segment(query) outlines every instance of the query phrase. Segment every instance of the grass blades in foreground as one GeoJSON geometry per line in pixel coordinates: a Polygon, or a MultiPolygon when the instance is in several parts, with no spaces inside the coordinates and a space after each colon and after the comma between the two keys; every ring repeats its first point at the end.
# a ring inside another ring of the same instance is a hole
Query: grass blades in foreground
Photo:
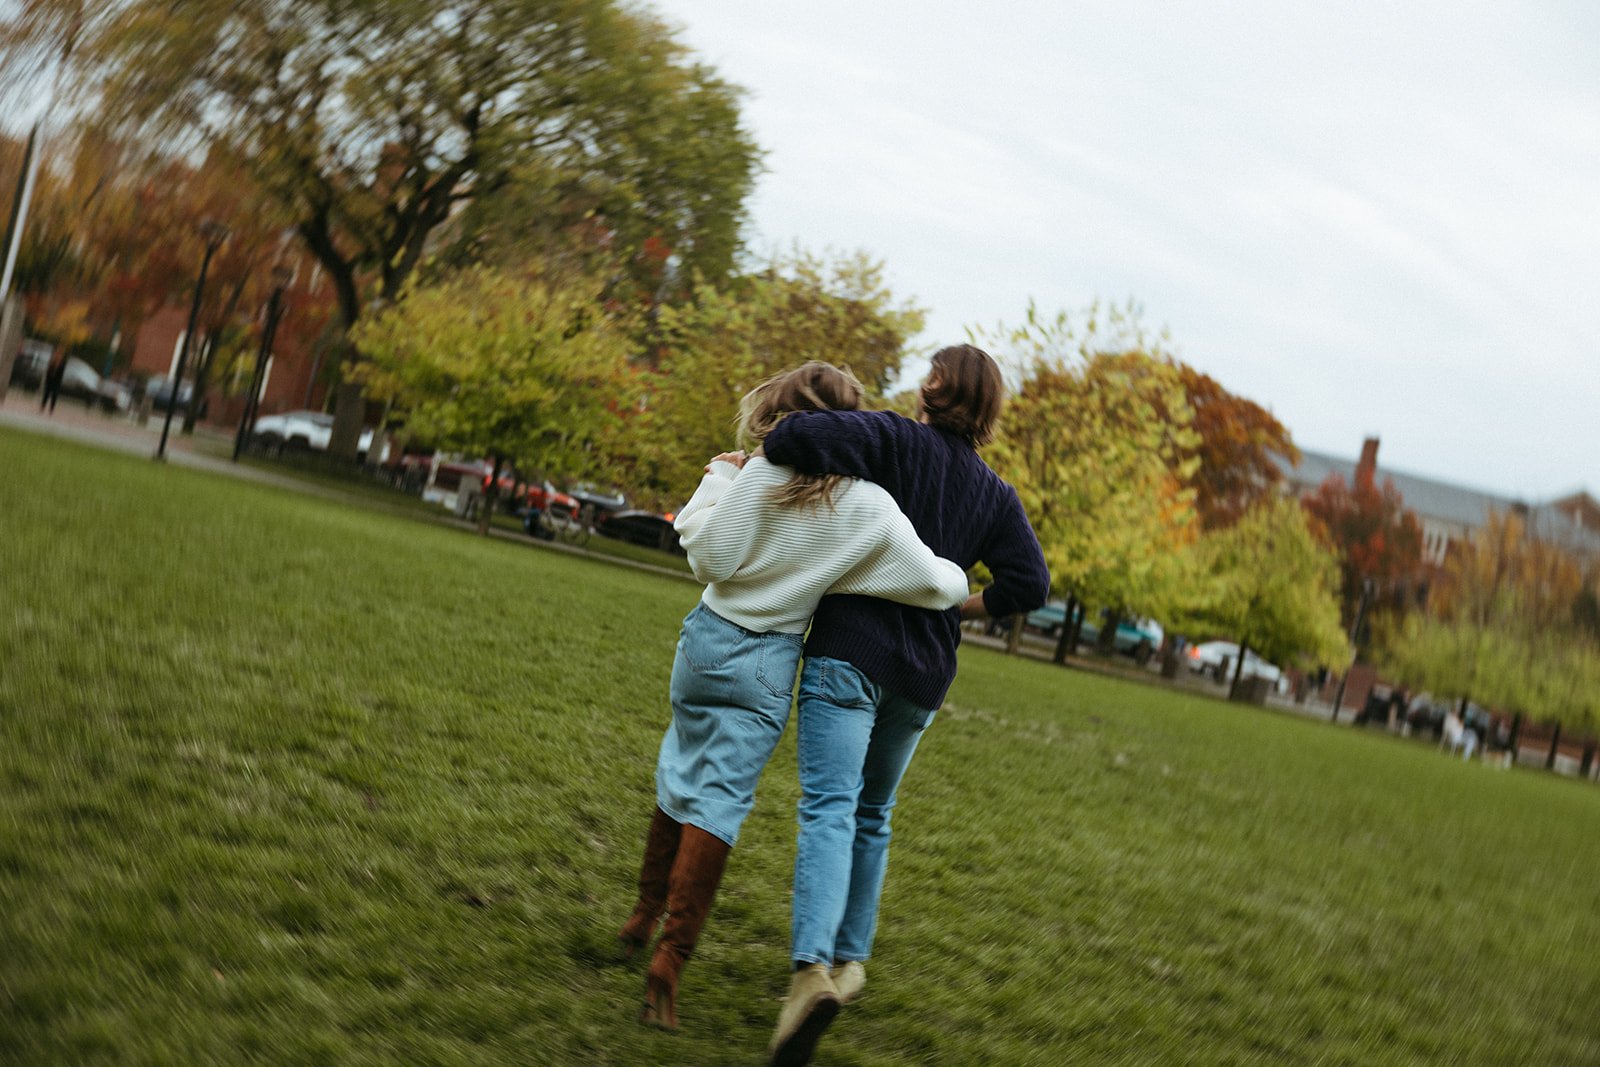
{"type": "MultiPolygon", "coordinates": [[[[634,1023],[643,971],[609,964],[610,937],[631,903],[677,623],[698,596],[694,584],[6,431],[0,438],[0,1063],[745,1064],[759,1061],[784,992],[795,791],[792,739],[781,745],[682,990],[683,1032],[662,1035],[634,1023]]],[[[823,1042],[818,1064],[1584,1063],[1598,1061],[1600,795],[1588,784],[1453,762],[1426,748],[969,649],[956,690],[929,734],[904,787],[882,924],[865,998],[845,1011],[823,1042]]]]}

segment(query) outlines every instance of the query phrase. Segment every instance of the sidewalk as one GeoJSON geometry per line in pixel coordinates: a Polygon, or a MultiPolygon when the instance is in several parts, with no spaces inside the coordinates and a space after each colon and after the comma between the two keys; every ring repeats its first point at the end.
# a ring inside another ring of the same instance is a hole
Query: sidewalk
{"type": "MultiPolygon", "coordinates": [[[[153,458],[160,439],[164,416],[153,414],[145,426],[128,415],[103,413],[74,400],[60,400],[52,414],[40,410],[37,393],[22,392],[13,386],[0,406],[0,425],[48,435],[127,454],[153,458]]],[[[287,488],[306,489],[305,483],[233,463],[214,454],[220,450],[232,450],[232,434],[198,423],[192,437],[181,433],[182,418],[174,415],[166,449],[166,460],[174,465],[200,469],[287,488]]]]}

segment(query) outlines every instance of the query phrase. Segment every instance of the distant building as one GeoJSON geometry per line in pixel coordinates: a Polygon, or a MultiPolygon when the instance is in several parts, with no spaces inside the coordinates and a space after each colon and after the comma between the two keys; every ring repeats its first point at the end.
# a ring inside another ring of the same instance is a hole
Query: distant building
{"type": "Polygon", "coordinates": [[[1443,565],[1452,544],[1466,542],[1476,530],[1487,524],[1491,513],[1519,515],[1532,535],[1583,555],[1600,556],[1600,504],[1585,491],[1539,504],[1488,493],[1421,476],[1377,467],[1378,438],[1365,439],[1360,459],[1354,461],[1304,449],[1298,467],[1284,467],[1289,489],[1300,497],[1315,491],[1330,474],[1339,474],[1347,484],[1353,484],[1357,471],[1367,466],[1374,472],[1376,484],[1392,481],[1407,508],[1415,512],[1422,528],[1424,561],[1434,566],[1443,565]]]}
{"type": "MultiPolygon", "coordinates": [[[[262,415],[305,407],[320,408],[325,388],[314,380],[319,368],[317,360],[288,330],[279,333],[266,369],[261,405],[262,415]]],[[[168,304],[146,317],[137,329],[129,370],[139,378],[168,376],[175,371],[188,317],[188,309],[168,304]]],[[[243,403],[242,398],[227,398],[214,374],[208,389],[208,421],[228,424],[238,420],[243,403]]],[[[199,352],[191,348],[184,378],[192,381],[199,352]]],[[[254,349],[247,356],[247,365],[254,367],[254,349]]]]}

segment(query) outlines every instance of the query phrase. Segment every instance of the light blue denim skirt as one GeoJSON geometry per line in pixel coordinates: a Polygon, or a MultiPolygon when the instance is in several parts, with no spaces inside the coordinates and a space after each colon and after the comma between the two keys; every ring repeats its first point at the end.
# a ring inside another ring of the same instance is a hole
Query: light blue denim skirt
{"type": "Polygon", "coordinates": [[[676,650],[670,692],[674,716],[661,745],[656,774],[657,804],[675,820],[693,825],[733,845],[753,802],[756,785],[787,723],[803,641],[802,635],[781,632],[755,633],[727,620],[700,603],[685,618],[676,650]]]}

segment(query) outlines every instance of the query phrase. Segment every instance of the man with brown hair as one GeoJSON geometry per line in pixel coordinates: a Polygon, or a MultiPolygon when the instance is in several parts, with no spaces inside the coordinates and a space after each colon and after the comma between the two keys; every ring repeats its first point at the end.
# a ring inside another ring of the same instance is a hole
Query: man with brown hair
{"type": "Polygon", "coordinates": [[[766,457],[806,474],[839,474],[872,480],[888,491],[930,549],[966,568],[982,561],[996,580],[960,608],[938,612],[855,595],[823,598],[808,636],[799,692],[798,747],[802,793],[794,889],[791,957],[796,973],[770,1049],[774,1065],[807,1064],[822,1033],[843,1005],[860,990],[875,931],[897,789],[923,734],[954,679],[961,617],[1008,616],[1037,608],[1048,596],[1049,576],[1040,548],[1015,492],[981,460],[975,448],[991,440],[1003,400],[1003,379],[991,356],[972,345],[958,345],[939,350],[919,393],[919,420],[884,412],[811,412],[790,414],[766,436],[766,457]]]}

